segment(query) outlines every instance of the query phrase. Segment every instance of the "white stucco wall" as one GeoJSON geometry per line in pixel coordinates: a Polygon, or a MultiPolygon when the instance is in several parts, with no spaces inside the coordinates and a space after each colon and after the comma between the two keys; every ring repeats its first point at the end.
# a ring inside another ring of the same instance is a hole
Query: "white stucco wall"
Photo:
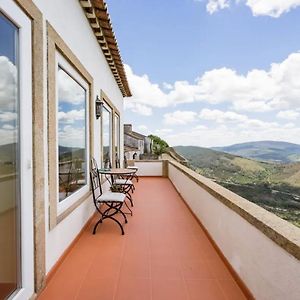
{"type": "Polygon", "coordinates": [[[280,300],[285,299],[294,300],[299,299],[300,291],[300,262],[294,257],[280,247],[247,221],[210,194],[187,176],[169,163],[169,178],[183,198],[207,230],[224,255],[257,300],[280,300]]]}
{"type": "Polygon", "coordinates": [[[144,161],[135,161],[134,165],[138,167],[138,170],[137,175],[142,176],[162,176],[163,172],[162,167],[163,169],[163,165],[162,161],[148,161],[150,162],[144,161]]]}
{"type": "MultiPolygon", "coordinates": [[[[123,153],[123,97],[113,76],[104,56],[78,0],[35,0],[33,1],[42,12],[44,20],[44,43],[46,47],[46,21],[48,21],[92,76],[94,81],[94,96],[99,95],[101,88],[120,112],[120,121],[121,153],[123,153]]],[[[92,200],[83,203],[72,213],[52,230],[48,231],[48,225],[46,225],[46,270],[48,272],[70,244],[90,217],[94,211],[92,200]]],[[[100,146],[99,142],[100,136],[100,120],[94,119],[94,134],[95,138],[94,145],[94,154],[96,159],[100,160],[100,146]]],[[[45,193],[45,208],[46,224],[48,224],[48,191],[46,188],[45,193]]],[[[47,107],[47,70],[44,70],[45,74],[44,78],[45,96],[44,94],[45,108],[47,107]]],[[[47,156],[45,159],[45,177],[47,182],[48,173],[47,156]]],[[[45,46],[44,61],[47,66],[47,50],[45,46]]],[[[45,110],[45,120],[44,129],[47,133],[47,119],[45,110]]],[[[45,153],[47,153],[47,138],[44,139],[45,153]]],[[[46,181],[44,186],[49,186],[46,181]]],[[[94,99],[92,99],[92,105],[94,105],[94,99]]]]}

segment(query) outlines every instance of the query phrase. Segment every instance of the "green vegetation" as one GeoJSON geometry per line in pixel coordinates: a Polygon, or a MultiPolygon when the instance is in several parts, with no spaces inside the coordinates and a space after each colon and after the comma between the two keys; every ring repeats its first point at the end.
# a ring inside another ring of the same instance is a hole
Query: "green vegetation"
{"type": "Polygon", "coordinates": [[[149,135],[150,139],[151,137],[152,145],[152,150],[153,154],[157,155],[161,155],[161,154],[166,152],[166,151],[169,146],[166,141],[162,140],[160,137],[153,135],[149,135]]]}
{"type": "Polygon", "coordinates": [[[247,199],[257,204],[300,227],[300,162],[290,163],[281,163],[263,162],[205,148],[189,146],[179,146],[174,148],[177,152],[185,157],[189,162],[189,167],[204,176],[212,179],[219,184],[247,199]]]}

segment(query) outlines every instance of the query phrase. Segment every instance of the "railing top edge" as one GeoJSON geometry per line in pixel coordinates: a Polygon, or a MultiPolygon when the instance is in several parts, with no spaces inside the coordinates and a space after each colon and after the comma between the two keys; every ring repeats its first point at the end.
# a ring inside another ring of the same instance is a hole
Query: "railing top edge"
{"type": "Polygon", "coordinates": [[[234,211],[281,247],[300,261],[300,229],[294,225],[280,218],[274,214],[223,187],[209,179],[199,174],[187,167],[173,160],[168,160],[168,162],[217,199],[234,211]]]}

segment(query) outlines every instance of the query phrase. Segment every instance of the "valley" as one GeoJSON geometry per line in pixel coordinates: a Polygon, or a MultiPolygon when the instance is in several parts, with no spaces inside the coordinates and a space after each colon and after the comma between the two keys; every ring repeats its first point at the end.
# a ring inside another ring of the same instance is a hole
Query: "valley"
{"type": "Polygon", "coordinates": [[[190,167],[198,173],[213,180],[226,188],[274,213],[280,217],[300,227],[300,162],[278,163],[272,162],[260,161],[211,149],[192,146],[178,146],[173,148],[188,160],[190,167]]]}

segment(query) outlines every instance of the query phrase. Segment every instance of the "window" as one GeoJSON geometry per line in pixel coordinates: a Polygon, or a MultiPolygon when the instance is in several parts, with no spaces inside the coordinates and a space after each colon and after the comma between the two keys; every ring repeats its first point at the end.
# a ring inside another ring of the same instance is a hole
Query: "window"
{"type": "Polygon", "coordinates": [[[18,244],[19,242],[19,217],[18,212],[19,208],[19,174],[18,170],[19,160],[19,141],[18,134],[19,130],[18,125],[19,114],[18,83],[18,61],[17,57],[18,37],[18,28],[0,12],[0,86],[1,90],[0,95],[0,188],[1,192],[0,211],[0,263],[1,267],[0,290],[0,295],[8,296],[18,288],[19,282],[18,278],[19,258],[18,244]],[[3,290],[5,282],[10,282],[10,286],[8,286],[7,291],[3,290]]]}
{"type": "Polygon", "coordinates": [[[87,184],[87,172],[86,167],[87,163],[86,138],[86,90],[61,67],[59,65],[58,70],[58,145],[59,165],[58,169],[59,187],[59,202],[71,195],[82,187],[87,184]]]}
{"type": "Polygon", "coordinates": [[[102,152],[103,158],[103,162],[102,166],[106,168],[107,167],[112,163],[112,112],[111,108],[107,105],[104,105],[102,113],[102,145],[103,149],[102,152]]]}
{"type": "Polygon", "coordinates": [[[71,205],[88,191],[88,175],[89,147],[88,138],[89,134],[88,127],[88,102],[87,100],[89,87],[87,83],[81,76],[67,61],[59,52],[56,53],[57,75],[56,91],[57,99],[57,141],[56,145],[57,157],[57,173],[58,193],[57,197],[58,207],[58,211],[62,212],[71,205]]]}
{"type": "Polygon", "coordinates": [[[49,186],[49,228],[51,230],[77,208],[80,204],[89,199],[90,190],[89,176],[88,178],[89,170],[90,151],[93,141],[93,118],[91,117],[92,111],[90,111],[93,87],[93,79],[89,73],[49,23],[47,23],[48,65],[48,141],[49,154],[48,156],[49,174],[48,182],[49,186]]]}
{"type": "Polygon", "coordinates": [[[115,154],[116,162],[119,163],[120,161],[120,120],[119,115],[115,113],[114,116],[114,131],[115,139],[114,143],[115,149],[115,154]]]}

